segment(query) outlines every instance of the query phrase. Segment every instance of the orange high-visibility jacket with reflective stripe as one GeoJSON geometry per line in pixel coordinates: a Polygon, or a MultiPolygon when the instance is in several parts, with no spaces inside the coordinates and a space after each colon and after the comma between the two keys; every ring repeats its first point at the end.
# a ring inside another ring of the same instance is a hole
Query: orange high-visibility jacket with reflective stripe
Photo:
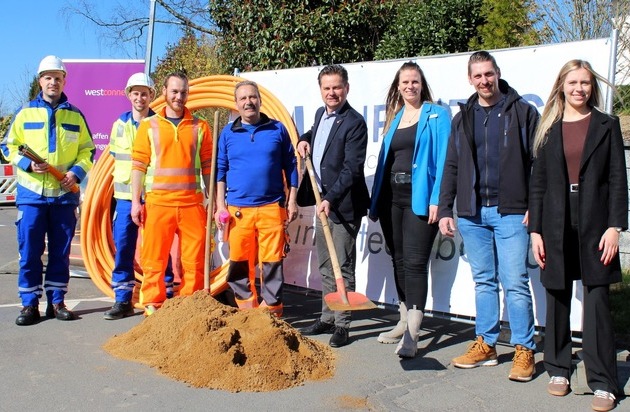
{"type": "Polygon", "coordinates": [[[143,171],[146,175],[145,182],[146,202],[167,206],[185,206],[202,203],[203,199],[200,182],[200,174],[209,175],[211,166],[212,152],[212,140],[209,126],[207,122],[192,116],[191,112],[185,107],[184,116],[177,127],[170,121],[165,118],[165,107],[158,114],[146,118],[140,123],[134,143],[132,154],[132,169],[143,171]]]}

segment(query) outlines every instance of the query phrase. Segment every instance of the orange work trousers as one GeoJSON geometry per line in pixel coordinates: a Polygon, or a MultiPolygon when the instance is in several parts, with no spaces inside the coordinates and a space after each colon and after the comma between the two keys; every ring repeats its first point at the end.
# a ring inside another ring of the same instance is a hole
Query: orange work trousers
{"type": "Polygon", "coordinates": [[[228,283],[234,292],[236,300],[240,307],[256,307],[258,304],[255,287],[251,274],[256,255],[261,268],[261,294],[265,302],[271,305],[281,304],[283,276],[282,271],[282,261],[285,242],[284,229],[284,224],[286,220],[286,210],[277,203],[254,207],[242,207],[228,206],[231,217],[230,223],[229,244],[230,248],[229,257],[231,262],[228,274],[228,283]],[[236,211],[240,211],[241,217],[236,217],[236,211]]]}
{"type": "Polygon", "coordinates": [[[143,273],[143,279],[140,291],[140,303],[145,306],[150,305],[158,307],[166,300],[166,288],[163,277],[174,237],[177,233],[180,242],[182,271],[179,295],[186,296],[204,288],[204,262],[206,219],[205,209],[201,204],[188,206],[164,206],[145,203],[145,217],[141,256],[141,265],[143,273]]]}

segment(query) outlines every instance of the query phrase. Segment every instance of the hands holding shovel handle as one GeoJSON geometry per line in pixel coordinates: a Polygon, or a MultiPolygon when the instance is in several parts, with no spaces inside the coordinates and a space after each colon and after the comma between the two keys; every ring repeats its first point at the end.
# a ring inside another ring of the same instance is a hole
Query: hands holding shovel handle
{"type": "MultiPolygon", "coordinates": [[[[337,292],[330,293],[324,296],[324,300],[330,309],[335,311],[362,310],[372,309],[376,307],[373,302],[364,295],[357,292],[347,292],[334,245],[332,235],[328,223],[328,217],[324,211],[320,212],[319,217],[322,223],[324,233],[336,282],[337,292]]],[[[308,172],[316,201],[316,206],[318,210],[321,203],[321,197],[315,177],[313,166],[309,153],[307,152],[305,158],[305,162],[308,172]]]]}

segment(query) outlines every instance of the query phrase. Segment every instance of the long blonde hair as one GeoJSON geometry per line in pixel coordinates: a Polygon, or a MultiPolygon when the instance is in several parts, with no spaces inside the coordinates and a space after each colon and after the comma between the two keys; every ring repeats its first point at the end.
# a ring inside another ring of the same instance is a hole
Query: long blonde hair
{"type": "Polygon", "coordinates": [[[565,106],[565,96],[563,90],[564,83],[569,72],[579,69],[586,69],[591,75],[592,92],[587,102],[588,106],[602,109],[601,105],[603,103],[600,86],[598,80],[606,84],[615,90],[608,80],[594,71],[588,61],[576,59],[567,62],[561,69],[555,81],[551,92],[544,109],[535,134],[533,149],[535,157],[546,142],[549,130],[553,124],[561,119],[563,115],[565,106]]]}
{"type": "Polygon", "coordinates": [[[403,64],[396,73],[386,97],[386,115],[385,124],[383,130],[383,135],[385,135],[397,113],[404,107],[404,100],[398,89],[400,76],[400,73],[405,70],[415,70],[420,74],[421,80],[420,102],[433,102],[431,91],[423,72],[419,65],[411,60],[403,64]]]}

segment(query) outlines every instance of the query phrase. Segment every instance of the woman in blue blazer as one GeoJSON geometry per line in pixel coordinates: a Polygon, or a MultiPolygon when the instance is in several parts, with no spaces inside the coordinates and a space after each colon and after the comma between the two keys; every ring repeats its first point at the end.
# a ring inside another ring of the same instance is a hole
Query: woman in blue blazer
{"type": "Polygon", "coordinates": [[[386,101],[386,117],[383,142],[381,148],[372,191],[369,217],[373,220],[379,219],[385,240],[392,256],[395,283],[400,303],[400,320],[393,330],[380,334],[378,340],[383,343],[398,343],[395,353],[402,357],[412,357],[416,355],[419,332],[427,297],[428,281],[428,264],[433,243],[438,230],[437,223],[437,211],[440,186],[450,131],[450,116],[448,111],[439,105],[433,104],[430,89],[421,68],[414,62],[405,62],[397,72],[389,90],[386,101]]]}

